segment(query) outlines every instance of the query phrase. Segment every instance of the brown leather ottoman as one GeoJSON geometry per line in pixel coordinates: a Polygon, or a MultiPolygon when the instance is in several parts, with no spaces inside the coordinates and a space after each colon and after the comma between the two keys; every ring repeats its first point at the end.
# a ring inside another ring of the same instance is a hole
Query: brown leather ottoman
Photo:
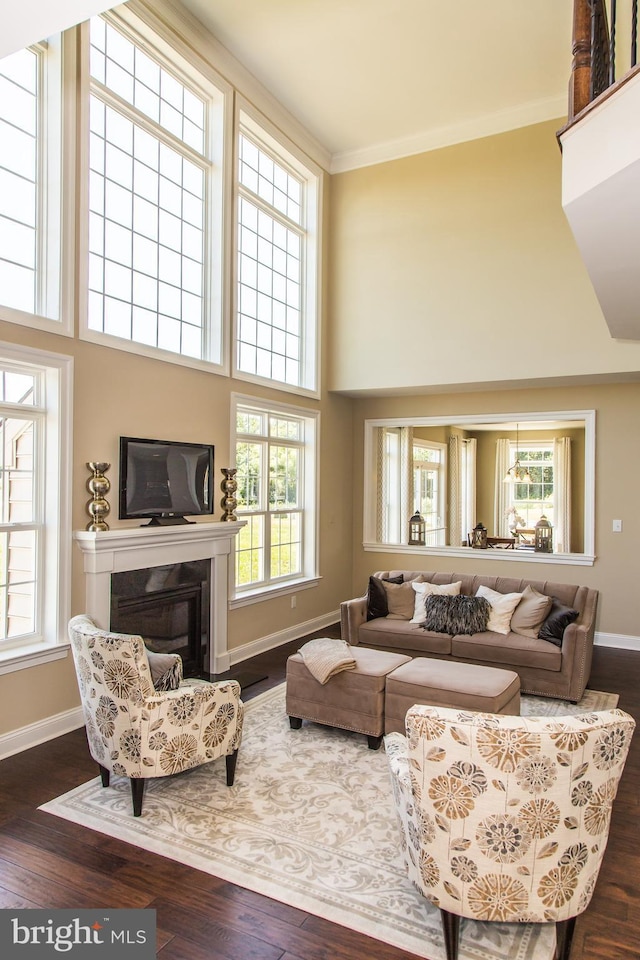
{"type": "Polygon", "coordinates": [[[415,704],[424,704],[458,708],[465,710],[512,715],[520,715],[520,680],[517,673],[502,669],[460,662],[452,662],[426,658],[416,658],[387,674],[385,702],[385,733],[396,732],[405,733],[405,717],[409,708],[415,704]]]}
{"type": "Polygon", "coordinates": [[[378,749],[384,733],[385,699],[385,680],[388,673],[410,661],[409,656],[354,646],[351,651],[357,663],[354,669],[342,671],[323,684],[316,680],[306,667],[302,656],[298,652],[288,658],[286,676],[286,708],[292,729],[300,729],[303,719],[364,734],[368,737],[369,749],[378,749]]]}

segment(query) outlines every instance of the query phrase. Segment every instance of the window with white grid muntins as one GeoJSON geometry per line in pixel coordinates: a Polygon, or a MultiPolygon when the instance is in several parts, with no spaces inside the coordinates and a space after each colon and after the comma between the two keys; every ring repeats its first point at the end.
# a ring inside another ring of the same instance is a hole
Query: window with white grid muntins
{"type": "Polygon", "coordinates": [[[238,291],[237,364],[242,372],[292,385],[303,385],[303,317],[302,262],[305,234],[302,226],[304,182],[245,134],[239,134],[238,291]]]}
{"type": "Polygon", "coordinates": [[[37,260],[38,200],[38,147],[40,75],[38,53],[26,48],[0,61],[0,302],[7,306],[33,313],[37,310],[38,290],[37,260]]]}
{"type": "Polygon", "coordinates": [[[90,178],[89,197],[89,329],[190,357],[203,358],[205,349],[205,260],[206,188],[209,163],[206,156],[206,102],[173,75],[169,69],[99,16],[91,20],[90,178]]]}

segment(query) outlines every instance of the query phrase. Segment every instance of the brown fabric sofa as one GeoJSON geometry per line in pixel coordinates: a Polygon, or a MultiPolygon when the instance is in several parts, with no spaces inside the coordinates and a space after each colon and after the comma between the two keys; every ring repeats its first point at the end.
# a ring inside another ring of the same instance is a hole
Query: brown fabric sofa
{"type": "Polygon", "coordinates": [[[538,592],[554,598],[566,606],[578,611],[578,618],[564,629],[561,647],[544,639],[526,637],[512,632],[504,634],[489,631],[471,635],[451,635],[431,632],[408,620],[386,617],[367,620],[367,595],[343,602],[341,606],[341,636],[350,644],[383,649],[416,657],[430,657],[445,660],[460,661],[513,670],[519,674],[522,693],[566,699],[575,703],[582,697],[590,675],[595,626],[598,591],[587,587],[554,582],[452,573],[395,570],[376,572],[375,576],[385,579],[402,576],[404,582],[417,579],[437,584],[462,582],[461,593],[473,596],[481,584],[501,593],[522,592],[528,584],[538,592]]]}

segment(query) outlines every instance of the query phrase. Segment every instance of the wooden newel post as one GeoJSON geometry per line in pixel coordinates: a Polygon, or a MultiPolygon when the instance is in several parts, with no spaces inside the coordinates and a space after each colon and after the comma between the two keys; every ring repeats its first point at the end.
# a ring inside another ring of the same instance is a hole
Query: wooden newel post
{"type": "Polygon", "coordinates": [[[569,120],[573,119],[590,101],[591,55],[591,30],[592,4],[591,0],[574,0],[573,30],[572,43],[572,70],[569,85],[569,120]]]}

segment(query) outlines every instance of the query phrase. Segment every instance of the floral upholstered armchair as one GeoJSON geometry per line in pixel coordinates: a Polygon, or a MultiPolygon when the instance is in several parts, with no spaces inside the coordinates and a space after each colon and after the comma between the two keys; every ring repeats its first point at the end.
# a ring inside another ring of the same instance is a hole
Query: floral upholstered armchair
{"type": "Polygon", "coordinates": [[[239,684],[233,680],[212,683],[202,680],[183,680],[176,689],[158,690],[154,687],[146,649],[142,637],[108,632],[96,626],[88,616],[73,617],[69,624],[69,634],[80,692],[90,753],[99,765],[103,786],[109,786],[110,773],[130,778],[134,817],[141,814],[145,779],[172,775],[225,755],[227,785],[233,785],[238,750],[242,734],[243,710],[239,684]]]}
{"type": "Polygon", "coordinates": [[[403,853],[409,876],[423,895],[441,909],[447,960],[456,960],[461,916],[482,921],[556,923],[557,957],[568,960],[575,919],[590,903],[607,842],[612,808],[635,724],[630,716],[619,709],[558,718],[497,715],[415,705],[406,716],[407,738],[395,732],[384,738],[401,829],[403,853]]]}

